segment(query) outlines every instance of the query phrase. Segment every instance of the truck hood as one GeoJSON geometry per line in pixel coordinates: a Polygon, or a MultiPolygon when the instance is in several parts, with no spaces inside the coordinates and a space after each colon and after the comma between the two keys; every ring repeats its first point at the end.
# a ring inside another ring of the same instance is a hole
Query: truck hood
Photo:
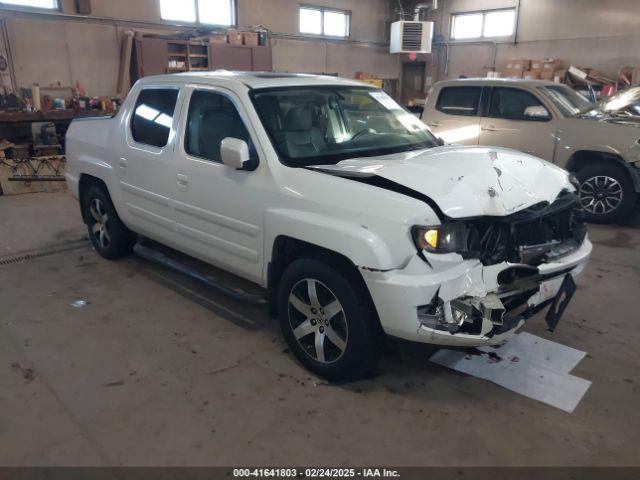
{"type": "MultiPolygon", "coordinates": [[[[598,124],[619,125],[635,128],[635,129],[640,128],[640,116],[636,116],[620,113],[623,111],[609,112],[604,112],[600,110],[593,110],[593,111],[582,116],[570,118],[570,119],[581,123],[579,124],[584,124],[585,121],[590,122],[597,122],[598,124]]],[[[632,133],[637,136],[637,131],[632,133]]]]}
{"type": "Polygon", "coordinates": [[[640,114],[640,87],[632,87],[615,95],[602,100],[599,103],[600,108],[606,113],[613,113],[622,112],[631,114],[636,116],[640,114]]]}
{"type": "Polygon", "coordinates": [[[318,165],[309,168],[338,176],[356,179],[366,182],[378,177],[387,180],[384,184],[398,185],[431,199],[446,216],[453,218],[462,218],[480,216],[506,216],[541,202],[553,202],[562,190],[574,190],[565,171],[544,160],[516,151],[500,148],[446,146],[427,150],[375,157],[344,160],[334,165],[318,165]]]}

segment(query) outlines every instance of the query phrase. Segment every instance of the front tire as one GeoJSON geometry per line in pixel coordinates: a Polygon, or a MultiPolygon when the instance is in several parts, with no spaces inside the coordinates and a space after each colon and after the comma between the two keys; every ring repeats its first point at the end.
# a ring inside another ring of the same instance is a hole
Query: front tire
{"type": "Polygon", "coordinates": [[[579,196],[581,204],[585,212],[587,221],[594,223],[610,223],[626,219],[632,212],[636,203],[636,192],[632,181],[621,166],[611,163],[595,163],[587,166],[577,172],[576,176],[580,184],[579,196]]]}
{"type": "Polygon", "coordinates": [[[136,235],[128,229],[121,221],[105,188],[99,185],[91,185],[88,190],[83,202],[85,210],[85,218],[90,240],[96,251],[103,257],[111,260],[123,257],[131,253],[136,240],[136,235]]]}
{"type": "Polygon", "coordinates": [[[280,325],[284,336],[291,350],[299,361],[312,372],[331,381],[338,381],[359,378],[371,372],[376,360],[376,331],[371,310],[364,294],[336,269],[315,259],[299,259],[290,264],[282,275],[278,290],[278,312],[280,325]]]}

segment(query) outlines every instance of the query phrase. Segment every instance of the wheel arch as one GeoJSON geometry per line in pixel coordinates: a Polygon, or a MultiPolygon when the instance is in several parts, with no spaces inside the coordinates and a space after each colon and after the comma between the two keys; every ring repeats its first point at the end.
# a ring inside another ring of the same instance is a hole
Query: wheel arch
{"type": "Polygon", "coordinates": [[[567,162],[566,166],[566,170],[575,173],[586,166],[603,162],[610,162],[619,166],[623,167],[626,172],[627,170],[625,162],[619,155],[606,152],[594,150],[580,150],[573,153],[567,162]]]}
{"type": "Polygon", "coordinates": [[[637,193],[640,193],[640,169],[634,167],[623,159],[620,155],[594,150],[581,150],[574,153],[569,159],[565,167],[570,172],[575,173],[586,166],[601,163],[607,163],[615,165],[622,170],[634,186],[637,193]]]}
{"type": "Polygon", "coordinates": [[[372,298],[359,269],[349,258],[342,254],[318,245],[286,235],[279,235],[274,240],[271,259],[268,266],[268,276],[267,289],[269,312],[272,317],[277,316],[277,290],[280,279],[286,268],[295,260],[306,258],[316,259],[328,264],[344,276],[363,294],[374,316],[376,328],[382,333],[382,327],[372,298]]]}
{"type": "Polygon", "coordinates": [[[633,209],[640,197],[640,171],[617,154],[588,150],[573,154],[566,167],[568,171],[574,172],[581,185],[580,190],[580,198],[587,215],[587,221],[598,223],[607,223],[619,221],[627,216],[633,209]],[[607,198],[598,197],[583,192],[584,185],[594,176],[612,176],[621,184],[622,192],[615,192],[611,195],[617,197],[619,202],[612,207],[607,198]],[[582,201],[590,202],[585,205],[582,201]],[[588,208],[593,205],[593,209],[588,208]]]}
{"type": "Polygon", "coordinates": [[[97,185],[102,187],[110,198],[109,191],[107,185],[103,180],[99,178],[89,174],[84,173],[80,175],[79,182],[79,189],[78,191],[80,203],[80,208],[83,222],[86,223],[87,219],[87,214],[86,207],[84,199],[89,190],[91,186],[97,185]]]}

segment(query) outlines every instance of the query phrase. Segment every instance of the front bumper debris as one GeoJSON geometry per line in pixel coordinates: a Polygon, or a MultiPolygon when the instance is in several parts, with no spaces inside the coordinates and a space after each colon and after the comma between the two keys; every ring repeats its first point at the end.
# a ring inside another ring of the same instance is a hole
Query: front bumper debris
{"type": "Polygon", "coordinates": [[[429,265],[416,254],[404,269],[383,272],[360,269],[370,291],[384,330],[390,335],[410,340],[451,346],[475,346],[499,344],[523,325],[526,320],[552,304],[567,274],[575,281],[588,261],[593,246],[586,235],[581,244],[569,253],[533,267],[529,265],[506,262],[485,266],[478,260],[466,260],[457,254],[431,255],[427,258],[429,265]]]}

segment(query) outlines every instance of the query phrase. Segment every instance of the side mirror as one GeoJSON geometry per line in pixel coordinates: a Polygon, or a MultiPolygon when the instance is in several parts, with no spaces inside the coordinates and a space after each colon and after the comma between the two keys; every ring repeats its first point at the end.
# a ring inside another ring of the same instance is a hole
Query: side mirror
{"type": "Polygon", "coordinates": [[[221,146],[221,159],[223,164],[237,170],[250,170],[251,169],[252,160],[250,156],[248,144],[244,141],[236,138],[229,137],[222,139],[221,146]]]}
{"type": "Polygon", "coordinates": [[[545,119],[549,119],[550,115],[548,111],[545,107],[541,106],[530,106],[525,109],[523,114],[526,118],[543,120],[545,119]]]}

